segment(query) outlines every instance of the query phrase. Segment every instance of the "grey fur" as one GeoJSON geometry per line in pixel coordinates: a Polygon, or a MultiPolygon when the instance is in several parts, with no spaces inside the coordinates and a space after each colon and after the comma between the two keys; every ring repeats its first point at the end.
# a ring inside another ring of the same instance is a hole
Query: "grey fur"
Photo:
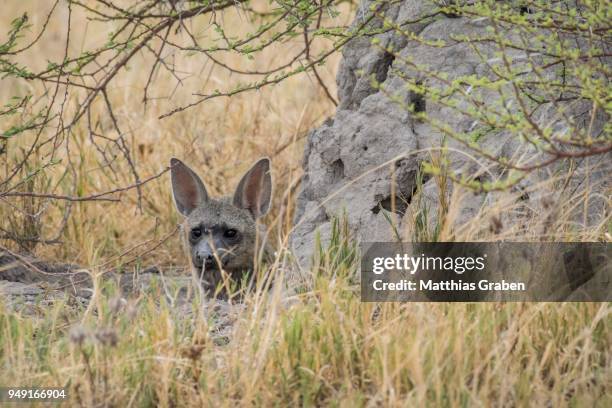
{"type": "Polygon", "coordinates": [[[171,179],[174,198],[177,209],[185,218],[182,224],[182,238],[189,255],[191,268],[201,281],[207,293],[212,294],[222,280],[224,271],[235,281],[241,281],[248,272],[254,270],[254,263],[269,256],[271,252],[266,237],[265,230],[258,225],[257,219],[269,211],[272,189],[272,181],[270,171],[270,162],[268,158],[261,158],[248,170],[240,181],[233,197],[225,197],[218,199],[209,197],[204,184],[194,171],[177,159],[171,159],[172,175],[171,179]]]}

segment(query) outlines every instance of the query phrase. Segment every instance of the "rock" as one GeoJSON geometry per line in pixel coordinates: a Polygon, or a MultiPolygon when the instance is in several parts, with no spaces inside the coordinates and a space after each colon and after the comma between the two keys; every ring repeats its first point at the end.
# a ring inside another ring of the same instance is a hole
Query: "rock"
{"type": "Polygon", "coordinates": [[[40,287],[33,284],[27,284],[18,282],[0,281],[0,293],[6,297],[11,296],[15,296],[34,297],[40,295],[45,291],[40,287]]]}
{"type": "Polygon", "coordinates": [[[54,301],[66,298],[63,292],[48,290],[39,285],[18,282],[0,281],[0,296],[4,307],[10,310],[18,311],[27,315],[32,315],[36,313],[38,307],[45,307],[51,305],[54,301]]]}
{"type": "MultiPolygon", "coordinates": [[[[313,254],[315,237],[318,231],[324,243],[329,239],[332,219],[345,213],[351,231],[358,240],[377,241],[392,241],[399,230],[405,240],[414,240],[414,216],[425,204],[432,216],[428,221],[433,228],[440,203],[439,180],[425,177],[418,186],[417,175],[423,162],[431,160],[427,149],[436,153],[443,142],[443,134],[428,123],[419,121],[398,102],[410,104],[426,113],[432,120],[447,124],[456,132],[472,132],[474,124],[469,117],[406,89],[404,77],[425,81],[433,89],[444,87],[440,80],[426,78],[407,61],[415,62],[420,66],[431,67],[451,80],[463,75],[492,76],[489,62],[497,57],[497,48],[489,43],[476,44],[477,53],[471,45],[455,42],[452,36],[469,34],[474,36],[486,33],[489,22],[485,19],[435,13],[438,7],[431,1],[416,2],[405,0],[398,2],[378,2],[379,12],[406,32],[412,32],[429,41],[444,40],[449,46],[439,47],[413,40],[392,30],[374,36],[379,45],[374,45],[371,37],[354,38],[343,48],[343,56],[337,77],[339,105],[336,115],[309,134],[304,155],[302,188],[298,198],[291,243],[300,271],[307,271],[313,254]],[[372,85],[372,76],[380,85],[379,89],[372,85]],[[421,194],[418,200],[414,200],[417,187],[421,194]]],[[[589,189],[609,192],[610,182],[608,175],[612,156],[608,155],[575,161],[573,175],[564,191],[538,186],[541,182],[568,168],[566,163],[533,172],[516,187],[514,191],[535,190],[525,195],[525,205],[535,212],[542,212],[548,204],[542,200],[563,200],[563,194],[589,189]]],[[[451,138],[447,142],[449,167],[456,172],[473,174],[485,168],[481,177],[486,180],[501,175],[501,169],[486,163],[461,143],[451,138]]],[[[492,156],[537,155],[535,148],[502,131],[494,134],[484,132],[479,145],[492,156]]],[[[481,209],[499,202],[501,194],[494,193],[462,194],[461,204],[454,215],[453,224],[459,226],[471,221],[481,209]]],[[[561,130],[568,124],[559,118],[557,106],[543,105],[533,117],[537,123],[561,130]]],[[[606,204],[605,194],[594,194],[589,203],[587,225],[595,225],[604,219],[606,204]]],[[[591,116],[590,108],[578,103],[566,108],[571,120],[586,122],[591,116]]],[[[353,26],[366,20],[372,1],[363,0],[353,26]]],[[[597,113],[592,124],[593,133],[601,132],[608,118],[603,114],[597,113]]],[[[490,91],[482,91],[484,100],[496,101],[500,98],[490,91]]],[[[383,22],[376,16],[369,25],[373,28],[382,28],[383,22]]],[[[525,58],[520,51],[510,51],[509,55],[518,61],[525,58]]],[[[456,187],[450,182],[445,193],[448,199],[456,187]]],[[[504,214],[506,224],[514,222],[515,214],[504,214]]]]}

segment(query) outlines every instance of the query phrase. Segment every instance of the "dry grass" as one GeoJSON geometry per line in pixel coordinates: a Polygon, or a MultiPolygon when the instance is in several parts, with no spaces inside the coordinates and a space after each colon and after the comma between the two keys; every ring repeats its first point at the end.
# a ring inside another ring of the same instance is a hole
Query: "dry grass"
{"type": "MultiPolygon", "coordinates": [[[[155,289],[124,306],[116,302],[113,286],[98,290],[90,308],[82,309],[61,301],[41,308],[37,317],[27,317],[0,306],[0,385],[68,386],[72,404],[122,406],[182,406],[291,405],[383,406],[394,405],[491,406],[611,406],[610,304],[361,304],[353,278],[356,270],[350,239],[338,236],[338,246],[324,249],[311,274],[309,289],[287,300],[277,291],[247,295],[243,310],[236,313],[231,339],[226,344],[215,337],[215,316],[202,312],[198,298],[191,303],[192,318],[185,318],[184,310],[157,303],[161,292],[155,289]]],[[[290,232],[294,198],[289,190],[299,176],[304,134],[334,112],[333,107],[313,81],[305,77],[293,78],[276,87],[227,99],[217,99],[161,121],[156,118],[173,104],[188,101],[191,92],[204,86],[212,88],[237,80],[221,71],[199,72],[202,60],[177,61],[184,70],[199,73],[186,81],[170,102],[158,100],[145,111],[141,106],[143,71],[136,63],[122,75],[110,94],[128,134],[142,177],[158,173],[172,156],[181,157],[198,169],[213,194],[229,193],[249,164],[263,154],[272,157],[275,185],[274,211],[265,219],[280,242],[290,232]]],[[[47,259],[75,262],[94,268],[105,261],[117,266],[144,252],[143,264],[180,265],[185,261],[176,236],[163,240],[180,221],[173,205],[166,176],[145,185],[143,212],[136,210],[136,192],[124,193],[121,203],[76,203],[61,244],[37,248],[37,254],[47,259]],[[117,256],[134,247],[126,257],[117,256]]],[[[78,188],[84,195],[133,182],[125,165],[118,163],[116,173],[102,167],[82,128],[74,131],[70,156],[78,166],[78,188]]],[[[550,234],[584,240],[603,237],[610,222],[580,230],[557,208],[550,234]]],[[[46,57],[61,55],[63,32],[59,21],[49,27],[51,34],[31,51],[45,64],[46,57]]],[[[483,210],[478,218],[454,234],[453,238],[496,237],[489,229],[490,210],[483,210]]],[[[13,2],[0,19],[4,25],[21,10],[29,9],[35,27],[42,17],[39,1],[13,2]]],[[[0,218],[22,222],[26,200],[0,204],[0,218]]],[[[83,23],[79,35],[87,44],[102,40],[109,29],[83,23]]],[[[43,234],[52,234],[61,211],[50,206],[40,220],[43,234]]],[[[334,56],[322,71],[325,81],[332,86],[339,56],[334,56]]],[[[69,191],[60,179],[62,164],[47,171],[45,178],[59,183],[59,191],[69,191]]],[[[501,200],[495,212],[521,211],[515,199],[501,200]]],[[[235,65],[265,66],[269,61],[247,62],[229,55],[235,65]]],[[[519,231],[503,232],[505,239],[526,237],[527,226],[519,231]]],[[[225,21],[250,27],[240,16],[228,12],[225,21]]],[[[155,88],[159,95],[168,95],[173,87],[169,81],[155,88]]],[[[541,225],[541,214],[532,214],[525,225],[541,225]]],[[[108,120],[100,108],[100,124],[112,134],[108,120]]],[[[14,84],[2,84],[1,96],[15,91],[14,84]]],[[[582,197],[568,199],[569,206],[580,206],[582,197]]]]}
{"type": "Polygon", "coordinates": [[[248,298],[245,310],[237,316],[231,342],[218,345],[212,337],[214,323],[200,316],[192,320],[168,306],[155,307],[155,293],[142,299],[137,307],[114,310],[102,299],[95,316],[70,311],[61,302],[45,313],[43,319],[34,320],[7,313],[0,315],[3,369],[0,375],[1,384],[69,386],[73,401],[85,404],[182,406],[289,405],[422,405],[463,406],[467,405],[610,406],[609,308],[609,304],[382,304],[361,304],[344,278],[330,284],[329,276],[320,276],[313,291],[301,296],[289,310],[280,310],[278,300],[248,298]],[[68,326],[80,324],[87,336],[81,345],[69,339],[68,326]],[[118,338],[116,345],[96,338],[108,327],[118,338]]]}
{"type": "MultiPolygon", "coordinates": [[[[288,188],[300,177],[303,143],[307,132],[334,112],[334,106],[326,97],[314,79],[305,76],[289,79],[281,85],[229,98],[214,99],[187,111],[162,120],[157,117],[173,108],[193,101],[192,93],[220,89],[230,89],[246,79],[226,72],[196,56],[175,58],[176,70],[185,77],[181,86],[176,89],[176,81],[161,69],[150,97],[155,98],[145,109],[141,99],[152,59],[143,53],[121,73],[109,91],[109,97],[117,110],[116,115],[125,133],[142,179],[157,174],[169,164],[170,157],[179,157],[197,169],[212,195],[231,194],[240,177],[258,157],[268,156],[272,159],[275,190],[274,212],[265,220],[274,229],[285,235],[290,227],[292,213],[285,212],[282,219],[276,219],[280,209],[288,207],[288,188]]],[[[163,237],[180,221],[172,202],[167,176],[146,185],[142,213],[137,209],[136,192],[132,190],[122,195],[120,204],[106,203],[85,203],[76,205],[61,245],[40,248],[39,254],[45,258],[69,260],[90,265],[100,257],[113,256],[136,243],[163,237]]],[[[116,148],[110,147],[108,153],[118,155],[112,169],[102,164],[101,157],[91,143],[84,120],[73,132],[69,152],[59,151],[60,164],[46,169],[34,188],[40,190],[45,181],[58,186],[54,193],[72,195],[71,175],[62,178],[70,159],[75,163],[77,191],[82,196],[134,184],[129,168],[116,148]]],[[[42,69],[50,59],[62,59],[65,35],[64,19],[52,19],[45,37],[30,50],[28,63],[42,69]]],[[[114,25],[86,21],[83,13],[76,9],[72,19],[84,22],[76,25],[71,34],[72,38],[83,38],[82,47],[72,46],[71,56],[104,42],[114,25]]],[[[297,45],[289,43],[271,48],[254,61],[230,53],[224,62],[243,69],[264,70],[297,45]]],[[[12,5],[1,19],[6,27],[11,19],[27,11],[33,26],[32,37],[36,35],[46,11],[36,1],[12,5]]],[[[40,218],[42,237],[52,237],[61,219],[62,204],[56,209],[49,203],[40,218]]],[[[117,136],[105,107],[101,101],[95,105],[93,120],[101,133],[110,138],[117,136]]],[[[7,173],[20,158],[31,139],[22,136],[8,148],[8,161],[1,171],[7,173]]],[[[222,15],[229,27],[241,27],[241,32],[253,31],[257,23],[250,24],[241,13],[231,10],[222,15]]],[[[160,261],[175,263],[179,252],[174,239],[153,255],[160,261]]],[[[336,55],[320,71],[322,77],[335,94],[335,71],[340,55],[336,55]]],[[[9,96],[26,92],[28,83],[5,81],[0,94],[5,101],[9,96]]],[[[0,217],[16,218],[15,225],[21,225],[25,216],[6,203],[0,206],[0,217]]],[[[42,165],[50,152],[43,149],[31,166],[42,165]]],[[[79,94],[75,91],[69,95],[68,103],[73,108],[79,94]]],[[[13,200],[10,204],[25,209],[27,200],[13,200]]],[[[203,18],[193,23],[207,25],[209,21],[203,18]]],[[[3,130],[13,123],[2,123],[3,130]]],[[[342,21],[351,21],[349,15],[342,21]]]]}

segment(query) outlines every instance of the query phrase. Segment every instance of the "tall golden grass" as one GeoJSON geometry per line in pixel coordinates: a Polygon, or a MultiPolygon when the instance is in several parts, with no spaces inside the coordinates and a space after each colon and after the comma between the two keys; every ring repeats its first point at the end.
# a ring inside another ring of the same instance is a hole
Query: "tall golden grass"
{"type": "MultiPolygon", "coordinates": [[[[134,157],[135,164],[142,179],[156,174],[169,164],[170,157],[177,156],[198,170],[212,195],[231,195],[240,176],[260,155],[272,158],[275,181],[275,211],[267,218],[285,235],[291,226],[292,211],[289,187],[294,186],[300,175],[303,144],[307,132],[333,113],[334,106],[325,95],[314,78],[303,76],[292,78],[277,86],[228,98],[216,99],[160,121],[159,116],[173,108],[194,101],[192,93],[231,88],[248,79],[216,67],[200,56],[177,56],[173,61],[177,71],[183,78],[179,88],[171,75],[160,68],[149,96],[154,99],[145,107],[141,101],[153,57],[142,53],[121,72],[108,92],[134,157]],[[282,219],[276,219],[280,208],[285,208],[282,219]]],[[[76,205],[61,244],[38,248],[41,256],[90,264],[96,257],[112,255],[136,243],[160,238],[172,230],[179,220],[172,201],[167,176],[146,184],[142,212],[137,210],[135,189],[123,194],[120,203],[84,203],[76,205]]],[[[39,191],[45,181],[58,186],[54,193],[70,195],[72,184],[71,176],[61,178],[71,158],[77,167],[76,182],[80,196],[131,185],[134,181],[127,165],[116,149],[108,152],[119,155],[112,169],[105,165],[89,139],[85,120],[72,131],[70,154],[59,151],[60,164],[46,169],[33,188],[39,191]]],[[[49,22],[45,36],[22,59],[35,69],[45,68],[48,61],[63,59],[66,31],[66,7],[49,22]]],[[[87,20],[81,8],[74,7],[71,56],[104,43],[115,25],[87,20]]],[[[262,70],[270,67],[300,43],[296,41],[275,46],[264,52],[255,60],[228,53],[224,62],[243,69],[262,70]]],[[[48,11],[37,2],[12,2],[2,16],[3,26],[8,28],[12,19],[27,11],[32,27],[30,34],[34,39],[48,11]]],[[[237,33],[245,34],[257,27],[257,22],[247,21],[245,15],[237,9],[223,13],[223,22],[237,33]]],[[[102,100],[94,105],[93,120],[101,133],[110,138],[118,137],[102,100]]],[[[0,91],[3,100],[30,91],[43,91],[36,84],[6,80],[0,91]]],[[[41,216],[41,232],[44,237],[53,236],[62,215],[50,204],[41,216]]],[[[22,156],[21,147],[26,148],[32,137],[27,135],[9,143],[7,162],[2,171],[8,173],[22,156]]],[[[14,209],[27,205],[27,199],[0,206],[0,217],[15,218],[14,225],[22,226],[24,216],[14,209]]],[[[335,54],[319,73],[335,94],[335,71],[340,56],[335,54]]],[[[173,240],[151,255],[160,260],[176,263],[179,252],[173,240]]],[[[72,89],[68,99],[68,112],[73,111],[82,94],[72,89]]],[[[47,151],[43,150],[30,166],[43,164],[47,151]]],[[[210,25],[208,17],[194,20],[193,24],[210,25]]],[[[337,24],[350,22],[349,10],[337,24]]],[[[7,130],[13,123],[2,123],[7,130]]]]}
{"type": "MultiPolygon", "coordinates": [[[[163,300],[161,286],[123,304],[112,284],[98,284],[91,305],[75,307],[70,299],[47,305],[41,302],[34,317],[17,313],[0,304],[0,386],[66,386],[69,390],[69,405],[102,406],[229,406],[241,405],[429,406],[611,406],[611,362],[610,304],[361,304],[354,280],[355,268],[352,239],[338,231],[334,245],[321,249],[303,292],[288,297],[279,288],[247,294],[243,303],[227,312],[202,307],[203,301],[197,297],[189,304],[179,308],[163,300]]],[[[209,102],[162,120],[157,118],[174,104],[189,102],[191,92],[231,85],[237,78],[219,70],[200,70],[204,61],[198,58],[176,61],[183,71],[194,72],[170,100],[155,100],[144,110],[141,99],[148,64],[146,57],[138,58],[113,86],[110,95],[129,138],[141,176],[157,174],[173,155],[183,159],[198,170],[212,194],[229,194],[243,172],[259,156],[271,156],[275,183],[274,209],[265,221],[280,243],[291,233],[295,186],[301,174],[300,163],[306,133],[335,111],[313,78],[303,76],[290,79],[275,87],[209,102]]],[[[143,211],[138,211],[135,191],[123,193],[121,203],[76,203],[60,244],[37,247],[36,254],[44,259],[78,263],[94,270],[102,263],[133,268],[127,261],[137,257],[139,263],[166,266],[185,264],[177,236],[167,237],[180,221],[173,204],[166,176],[145,185],[143,211]]],[[[461,197],[459,193],[452,197],[440,239],[528,239],[542,236],[580,240],[601,239],[610,229],[609,218],[590,228],[576,228],[567,214],[584,203],[585,197],[568,197],[564,207],[551,209],[551,217],[530,213],[509,194],[491,208],[484,208],[472,222],[451,233],[450,225],[461,197]],[[522,227],[508,226],[500,232],[490,228],[491,217],[507,211],[525,212],[528,216],[522,227]]],[[[87,194],[133,183],[126,165],[119,162],[115,172],[102,168],[82,126],[74,130],[70,157],[76,163],[79,192],[87,194]]],[[[64,27],[61,19],[53,19],[47,35],[32,50],[34,64],[46,65],[46,60],[63,55],[64,27]]],[[[23,1],[6,4],[0,20],[5,27],[11,18],[26,10],[36,28],[46,12],[39,1],[23,1]]],[[[72,35],[83,40],[83,47],[103,40],[111,28],[85,21],[83,14],[74,14],[79,24],[72,35]]],[[[227,60],[240,67],[266,67],[275,56],[292,48],[291,43],[278,46],[254,62],[229,54],[227,60]]],[[[0,203],[0,217],[21,226],[26,199],[0,203]]],[[[61,211],[50,206],[40,220],[43,234],[52,234],[61,211]]],[[[334,75],[340,56],[335,54],[321,71],[324,80],[334,92],[334,75]]],[[[224,13],[225,23],[252,29],[252,24],[235,11],[224,13]]],[[[154,89],[158,97],[171,94],[173,82],[162,76],[154,89]]],[[[60,165],[48,170],[43,176],[67,190],[60,177],[64,168],[60,165]]],[[[0,89],[2,98],[20,92],[20,84],[7,82],[0,89]]],[[[108,117],[99,105],[100,126],[113,136],[108,117]]],[[[17,160],[23,139],[10,146],[9,161],[17,160]]],[[[282,276],[285,265],[272,272],[282,276]]],[[[345,10],[344,21],[350,21],[350,10],[345,10]]]]}

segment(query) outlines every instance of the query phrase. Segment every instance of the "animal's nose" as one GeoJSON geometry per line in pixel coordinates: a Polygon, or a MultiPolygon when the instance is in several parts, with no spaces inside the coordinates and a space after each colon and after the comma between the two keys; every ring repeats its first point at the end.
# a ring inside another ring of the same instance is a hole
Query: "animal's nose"
{"type": "Polygon", "coordinates": [[[202,263],[211,264],[214,262],[214,258],[212,254],[203,254],[199,253],[198,255],[197,253],[197,259],[199,263],[202,263]]]}

